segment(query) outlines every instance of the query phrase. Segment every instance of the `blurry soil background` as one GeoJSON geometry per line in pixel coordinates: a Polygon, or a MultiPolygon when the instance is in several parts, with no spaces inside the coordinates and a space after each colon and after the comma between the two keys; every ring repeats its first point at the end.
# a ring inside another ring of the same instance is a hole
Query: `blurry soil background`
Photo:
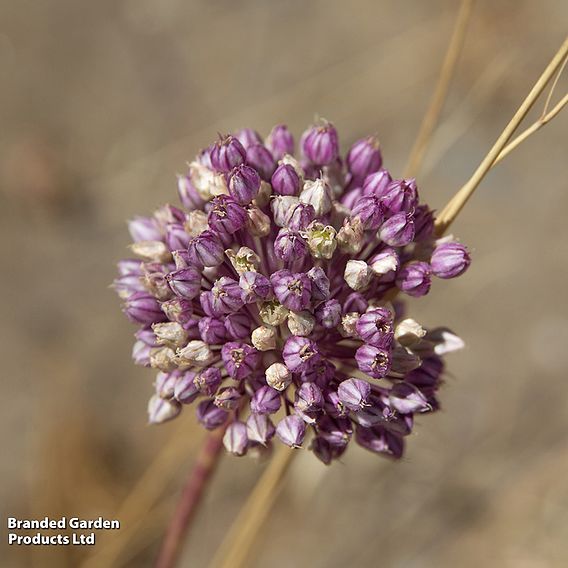
{"type": "MultiPolygon", "coordinates": [[[[152,391],[153,373],[130,363],[133,328],[119,311],[119,300],[108,287],[129,240],[124,220],[176,199],[176,173],[220,132],[251,125],[265,135],[274,123],[286,122],[298,136],[317,114],[337,124],[344,149],[369,131],[379,133],[387,168],[400,175],[434,86],[459,5],[449,0],[373,1],[98,0],[2,0],[0,6],[0,248],[2,262],[0,342],[2,385],[0,401],[0,505],[2,517],[70,516],[120,518],[120,533],[98,533],[97,547],[7,547],[2,519],[2,567],[151,566],[175,498],[202,437],[190,408],[176,422],[155,428],[146,426],[146,402],[152,391]]],[[[466,276],[448,284],[438,280],[428,298],[411,305],[414,316],[426,325],[446,324],[466,339],[468,349],[451,357],[441,413],[422,418],[402,463],[391,463],[352,445],[342,462],[326,468],[305,451],[295,461],[284,488],[258,540],[251,567],[491,567],[538,568],[568,566],[568,304],[565,297],[568,274],[566,143],[567,115],[561,115],[512,154],[489,175],[452,229],[473,250],[474,262],[466,276]]],[[[443,118],[418,179],[423,197],[437,209],[469,177],[565,37],[568,6],[563,0],[478,0],[443,118]]],[[[215,477],[180,567],[205,567],[267,461],[225,456],[215,477]]],[[[563,77],[555,95],[565,94],[567,82],[563,77]]]]}

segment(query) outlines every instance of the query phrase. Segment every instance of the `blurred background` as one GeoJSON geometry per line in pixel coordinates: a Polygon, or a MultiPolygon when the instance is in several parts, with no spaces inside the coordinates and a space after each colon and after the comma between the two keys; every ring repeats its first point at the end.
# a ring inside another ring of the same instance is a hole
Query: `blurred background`
{"type": "MultiPolygon", "coordinates": [[[[0,4],[0,246],[2,256],[0,346],[2,361],[0,500],[3,517],[104,516],[122,521],[121,532],[98,532],[97,547],[8,547],[2,536],[2,567],[150,567],[176,496],[203,436],[190,410],[174,422],[158,427],[146,426],[146,402],[152,391],[153,373],[130,363],[133,329],[120,312],[118,299],[108,287],[129,241],[124,220],[176,199],[176,173],[219,133],[250,125],[266,135],[274,123],[286,122],[298,136],[317,114],[336,123],[344,148],[371,131],[379,134],[387,168],[400,175],[432,92],[459,6],[452,0],[411,1],[103,0],[96,2],[3,0],[0,4]]],[[[306,452],[297,457],[256,546],[250,566],[259,567],[554,567],[568,564],[568,305],[564,297],[568,271],[566,144],[567,115],[561,115],[493,170],[452,228],[475,253],[470,272],[450,284],[438,281],[431,295],[412,306],[414,316],[427,325],[447,324],[466,340],[467,350],[451,356],[442,412],[422,418],[402,463],[391,463],[352,445],[344,460],[326,469],[306,452]]],[[[473,172],[565,37],[568,5],[561,0],[478,0],[447,105],[418,179],[423,197],[438,209],[473,172]]],[[[214,478],[180,566],[205,567],[267,462],[225,456],[214,478]]],[[[557,85],[556,98],[567,90],[565,78],[557,85]]]]}

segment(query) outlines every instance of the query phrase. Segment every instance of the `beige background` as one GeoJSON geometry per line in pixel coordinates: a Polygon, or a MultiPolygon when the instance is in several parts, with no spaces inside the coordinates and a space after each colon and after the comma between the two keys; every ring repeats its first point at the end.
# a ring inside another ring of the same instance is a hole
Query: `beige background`
{"type": "MultiPolygon", "coordinates": [[[[457,1],[299,1],[3,0],[0,6],[0,250],[2,256],[0,346],[2,364],[0,498],[2,516],[112,516],[153,461],[144,491],[135,493],[119,514],[124,527],[119,536],[99,535],[97,566],[150,566],[177,491],[201,437],[190,410],[176,423],[154,428],[146,427],[145,403],[151,391],[152,373],[130,364],[132,326],[120,315],[118,298],[107,287],[128,242],[124,219],[175,199],[175,173],[219,132],[249,125],[266,134],[273,123],[286,121],[298,135],[317,113],[337,123],[344,147],[370,131],[380,135],[386,164],[399,175],[433,87],[456,14],[457,1]]],[[[402,463],[390,463],[353,446],[343,461],[326,469],[306,454],[299,456],[257,544],[254,566],[263,567],[559,567],[568,565],[568,307],[565,296],[568,271],[566,152],[566,114],[527,142],[489,175],[453,229],[473,249],[475,261],[467,275],[454,282],[437,282],[429,297],[411,307],[426,325],[447,324],[466,338],[467,350],[452,357],[441,413],[421,419],[402,463]]],[[[479,0],[443,119],[419,179],[422,195],[438,209],[474,170],[563,39],[568,9],[562,0],[479,0]]],[[[225,457],[211,487],[182,566],[205,567],[265,463],[225,457]]],[[[2,530],[2,567],[79,567],[87,551],[70,547],[6,549],[2,530]]],[[[556,94],[567,91],[564,78],[556,94]]]]}

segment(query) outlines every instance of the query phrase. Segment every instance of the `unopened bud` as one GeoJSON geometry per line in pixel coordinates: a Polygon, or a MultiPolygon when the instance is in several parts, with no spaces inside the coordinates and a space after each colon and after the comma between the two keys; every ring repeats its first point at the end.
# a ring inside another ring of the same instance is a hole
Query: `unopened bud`
{"type": "Polygon", "coordinates": [[[164,399],[157,395],[155,395],[149,400],[148,407],[148,416],[150,424],[157,424],[165,422],[174,418],[181,412],[181,406],[178,401],[164,399]]]}
{"type": "Polygon", "coordinates": [[[271,223],[270,218],[257,207],[256,206],[252,206],[247,209],[247,216],[246,229],[254,236],[262,237],[268,235],[270,232],[271,223]]]}
{"type": "Polygon", "coordinates": [[[193,210],[188,213],[188,217],[184,225],[186,232],[191,236],[196,236],[208,228],[207,214],[203,211],[199,210],[193,210]]]}
{"type": "Polygon", "coordinates": [[[252,332],[251,337],[252,343],[254,347],[260,351],[268,351],[276,348],[276,332],[274,328],[270,326],[263,325],[258,327],[252,332]]]}
{"type": "Polygon", "coordinates": [[[350,312],[341,317],[341,322],[338,327],[338,330],[341,335],[346,338],[357,337],[356,325],[361,315],[357,312],[350,312]]]}
{"type": "Polygon", "coordinates": [[[200,340],[192,340],[182,349],[178,349],[176,356],[179,368],[183,370],[193,366],[207,366],[213,360],[214,355],[207,344],[200,340]]]}
{"type": "Polygon", "coordinates": [[[133,253],[147,261],[156,262],[167,262],[171,257],[170,252],[165,243],[158,241],[139,241],[132,244],[130,247],[133,253]]]}
{"type": "Polygon", "coordinates": [[[330,187],[323,179],[320,178],[313,181],[309,180],[304,183],[303,189],[299,197],[300,201],[313,206],[317,217],[327,214],[331,210],[332,204],[332,195],[330,187]]]}
{"type": "Polygon", "coordinates": [[[171,348],[167,347],[162,347],[160,348],[156,348],[151,350],[150,355],[150,365],[152,368],[156,368],[164,372],[168,372],[173,371],[176,367],[176,361],[175,352],[171,348]]]}
{"type": "Polygon", "coordinates": [[[277,362],[269,366],[265,372],[267,384],[279,391],[283,391],[292,383],[292,374],[288,368],[282,363],[277,362]]]}
{"type": "Polygon", "coordinates": [[[349,254],[356,254],[361,250],[363,242],[364,234],[363,226],[359,218],[356,217],[351,219],[346,220],[340,229],[337,235],[337,240],[340,250],[349,254]]]}
{"type": "Polygon", "coordinates": [[[420,341],[426,334],[426,330],[418,323],[414,319],[408,318],[398,324],[395,329],[395,339],[402,345],[406,347],[410,347],[420,341]]]}
{"type": "Polygon", "coordinates": [[[358,260],[349,260],[347,263],[344,274],[344,278],[349,287],[356,291],[361,290],[367,287],[371,280],[373,273],[372,271],[365,261],[358,260]]]}
{"type": "Polygon", "coordinates": [[[152,327],[158,344],[173,348],[181,347],[187,341],[187,333],[179,323],[175,322],[167,322],[165,323],[161,323],[153,324],[152,327]]]}
{"type": "Polygon", "coordinates": [[[302,311],[300,312],[290,312],[288,316],[288,327],[292,335],[303,336],[308,336],[312,332],[315,325],[315,317],[308,311],[302,311]]]}

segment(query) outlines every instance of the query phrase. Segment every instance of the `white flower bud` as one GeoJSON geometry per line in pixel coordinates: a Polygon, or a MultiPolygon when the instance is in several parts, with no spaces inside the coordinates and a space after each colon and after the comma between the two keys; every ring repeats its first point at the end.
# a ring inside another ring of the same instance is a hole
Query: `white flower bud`
{"type": "Polygon", "coordinates": [[[196,161],[194,161],[189,164],[189,176],[192,184],[202,198],[207,201],[211,199],[214,196],[224,194],[228,194],[228,189],[223,174],[218,174],[196,161]]]}
{"type": "Polygon", "coordinates": [[[136,255],[147,261],[156,262],[166,262],[170,260],[171,256],[170,251],[164,243],[160,241],[139,241],[130,245],[132,252],[136,255]]]}
{"type": "Polygon", "coordinates": [[[239,275],[245,272],[250,271],[256,272],[260,264],[260,258],[253,250],[247,247],[242,247],[236,252],[231,249],[226,250],[225,253],[235,270],[239,275]]]}
{"type": "Polygon", "coordinates": [[[300,312],[290,312],[288,316],[288,328],[293,335],[300,336],[308,336],[312,332],[315,325],[315,317],[308,311],[302,311],[300,312]]]}
{"type": "Polygon", "coordinates": [[[332,204],[332,197],[331,190],[327,184],[323,179],[320,178],[313,181],[309,180],[304,183],[303,189],[299,197],[300,202],[311,205],[313,206],[317,217],[327,214],[331,210],[332,204]]]}
{"type": "Polygon", "coordinates": [[[395,338],[402,346],[410,347],[420,341],[426,334],[426,330],[412,318],[408,318],[402,321],[395,327],[395,338]]]}
{"type": "Polygon", "coordinates": [[[192,236],[197,236],[202,232],[207,229],[208,225],[207,215],[204,211],[198,210],[193,210],[188,213],[188,218],[185,223],[184,227],[187,233],[192,236]]]}
{"type": "Polygon", "coordinates": [[[271,208],[275,224],[280,227],[286,227],[291,214],[300,202],[299,198],[294,196],[275,196],[271,202],[271,208]]]}
{"type": "Polygon", "coordinates": [[[292,383],[292,374],[288,368],[282,363],[276,362],[269,366],[265,371],[266,381],[269,386],[279,391],[283,391],[292,383]]]}
{"type": "Polygon", "coordinates": [[[158,344],[174,348],[181,347],[187,340],[187,333],[179,323],[175,322],[168,322],[164,323],[157,323],[152,325],[152,329],[156,337],[158,344]]]}
{"type": "Polygon", "coordinates": [[[386,251],[378,254],[372,259],[370,264],[371,268],[376,275],[381,276],[393,271],[399,270],[399,259],[395,251],[391,249],[386,251]]]}
{"type": "Polygon", "coordinates": [[[214,355],[207,344],[200,340],[192,340],[183,348],[178,350],[176,354],[176,359],[178,366],[182,371],[193,366],[207,366],[213,360],[214,355]]]}
{"type": "Polygon", "coordinates": [[[433,343],[434,343],[434,352],[440,356],[462,349],[465,345],[464,341],[450,330],[446,328],[437,328],[428,332],[425,339],[433,343]]]}
{"type": "Polygon", "coordinates": [[[361,250],[363,242],[364,233],[362,224],[358,218],[347,220],[340,229],[337,235],[337,240],[340,250],[349,254],[356,254],[361,250]]]}
{"type": "Polygon", "coordinates": [[[150,352],[150,365],[152,368],[156,368],[164,372],[168,372],[173,371],[176,367],[176,361],[175,352],[170,347],[161,347],[159,348],[153,348],[150,352]]]}
{"type": "Polygon", "coordinates": [[[276,345],[276,330],[271,326],[262,325],[258,327],[252,332],[251,337],[252,343],[254,347],[260,351],[267,351],[275,349],[276,345]]]}
{"type": "Polygon", "coordinates": [[[278,326],[286,321],[288,314],[288,309],[283,306],[277,301],[273,300],[274,301],[263,302],[259,307],[259,315],[263,322],[269,325],[278,326]]]}
{"type": "Polygon", "coordinates": [[[342,316],[342,320],[338,327],[338,330],[341,335],[346,338],[357,337],[356,325],[361,315],[357,312],[350,312],[342,316]]]}
{"type": "Polygon", "coordinates": [[[176,401],[163,399],[157,394],[152,396],[148,403],[148,419],[151,424],[157,424],[165,422],[174,418],[181,412],[181,405],[176,401]]]}
{"type": "Polygon", "coordinates": [[[337,246],[336,235],[335,229],[329,225],[324,225],[318,222],[312,222],[306,232],[306,236],[309,248],[311,253],[314,258],[331,259],[337,246]]]}
{"type": "Polygon", "coordinates": [[[248,231],[254,236],[264,237],[270,233],[271,223],[270,218],[257,207],[251,205],[247,210],[247,215],[248,217],[246,226],[248,231]]]}
{"type": "Polygon", "coordinates": [[[366,288],[370,282],[373,274],[372,271],[366,262],[359,260],[349,260],[347,263],[344,274],[344,278],[349,287],[356,291],[366,288]]]}

